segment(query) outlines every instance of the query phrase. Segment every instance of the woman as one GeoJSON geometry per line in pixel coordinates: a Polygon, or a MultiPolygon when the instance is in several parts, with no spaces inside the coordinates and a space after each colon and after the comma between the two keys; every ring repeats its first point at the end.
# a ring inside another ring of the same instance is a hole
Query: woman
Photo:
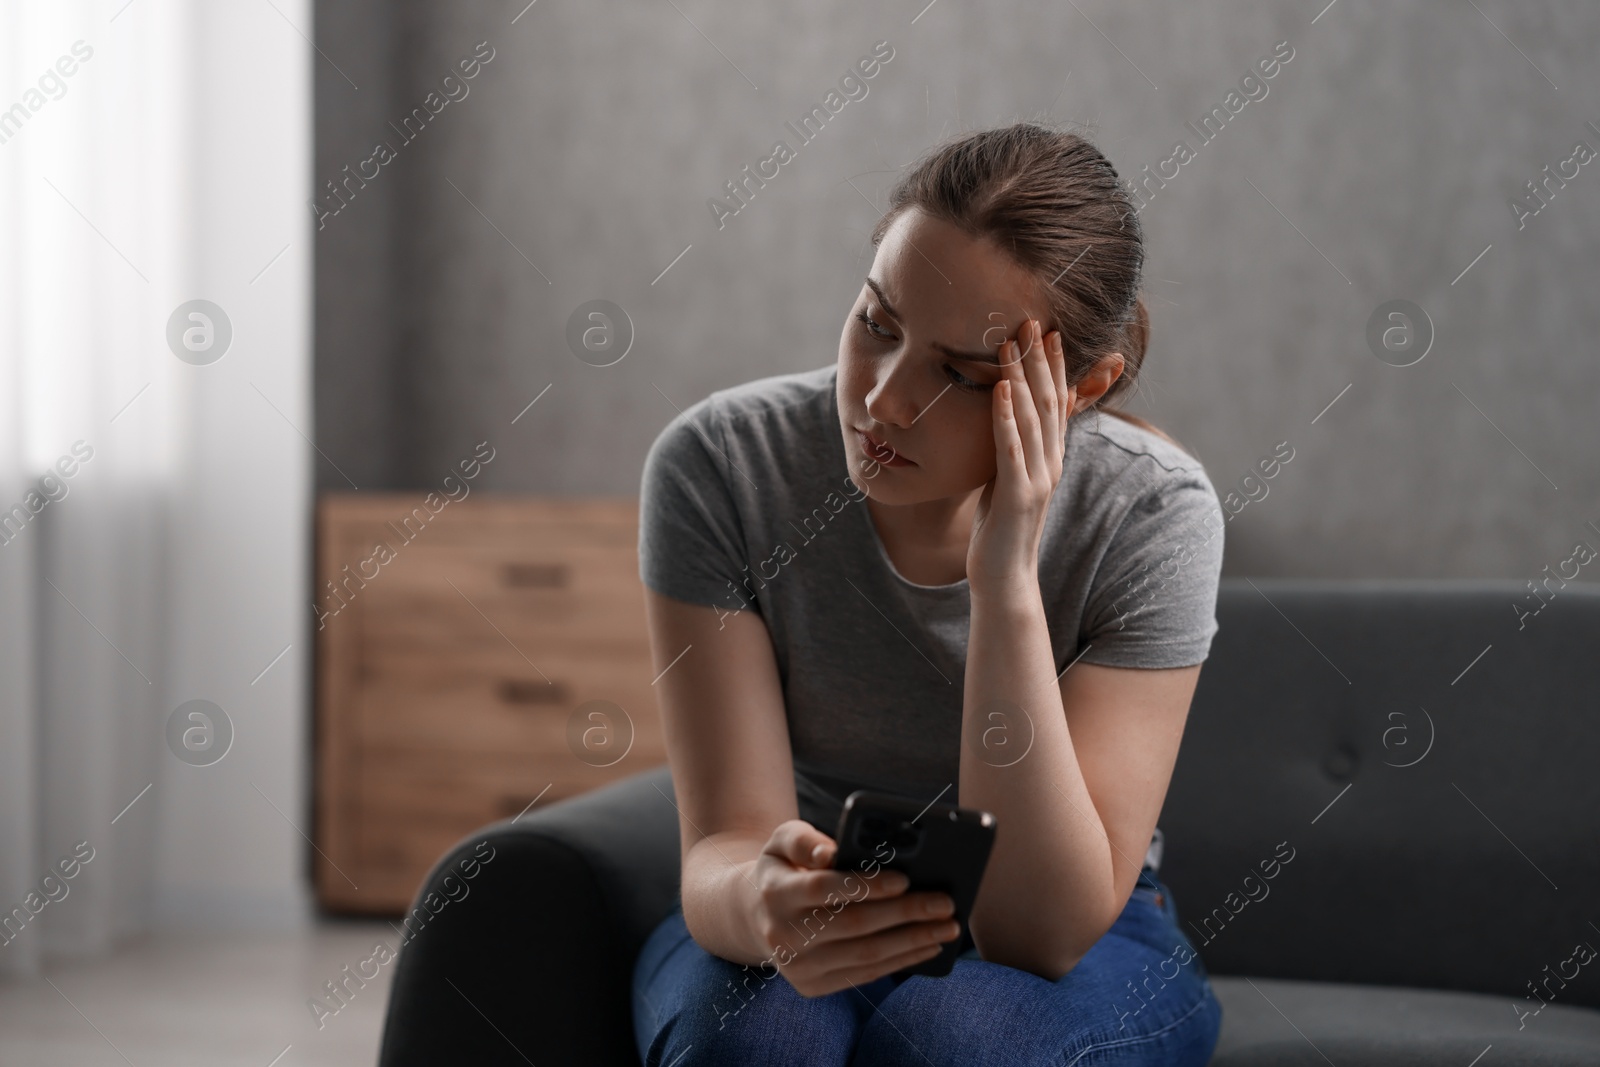
{"type": "Polygon", "coordinates": [[[873,235],[876,257],[841,337],[837,364],[714,392],[667,425],[647,456],[641,490],[641,564],[682,841],[681,902],[645,943],[632,978],[637,1042],[645,1064],[1205,1064],[1215,1044],[1222,1013],[1157,870],[1160,812],[1194,688],[1212,638],[1222,546],[1220,505],[1201,465],[1162,432],[1107,407],[1135,382],[1149,325],[1140,295],[1141,226],[1111,164],[1084,138],[1028,123],[972,134],[935,150],[898,184],[873,235]],[[997,820],[996,842],[966,931],[952,920],[946,894],[907,891],[904,876],[884,870],[873,879],[830,868],[841,801],[857,787],[988,810],[997,820]],[[965,950],[948,977],[894,976],[958,936],[965,950]]]}

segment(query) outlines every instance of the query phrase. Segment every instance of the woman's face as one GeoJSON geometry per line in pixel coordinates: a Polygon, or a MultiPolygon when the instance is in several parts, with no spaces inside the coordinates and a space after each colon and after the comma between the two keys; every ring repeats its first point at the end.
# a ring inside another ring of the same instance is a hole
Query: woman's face
{"type": "Polygon", "coordinates": [[[881,504],[902,505],[967,494],[995,477],[992,409],[994,385],[1002,378],[1000,344],[1015,337],[1030,316],[1040,319],[1042,335],[1051,331],[1034,279],[987,240],[975,240],[952,225],[914,208],[903,213],[885,234],[857,301],[845,323],[839,350],[837,401],[845,449],[854,483],[881,504]],[[890,453],[862,444],[862,431],[911,463],[889,465],[890,453]]]}

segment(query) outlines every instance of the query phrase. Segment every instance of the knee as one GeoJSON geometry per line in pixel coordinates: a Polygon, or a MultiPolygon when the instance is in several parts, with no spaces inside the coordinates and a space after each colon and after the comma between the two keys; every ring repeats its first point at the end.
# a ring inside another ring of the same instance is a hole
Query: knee
{"type": "Polygon", "coordinates": [[[855,1060],[887,1067],[924,1067],[928,1064],[983,1062],[993,1054],[997,1034],[1004,1034],[1007,1063],[1057,1065],[1064,1061],[1083,1063],[1086,1056],[1124,1056],[1116,1061],[1191,1065],[1206,1062],[1220,1029],[1220,1007],[1203,986],[1183,994],[1171,990],[1136,1009],[1121,1010],[1114,1000],[1114,981],[1123,977],[1122,970],[1097,967],[1091,962],[1053,983],[1027,972],[985,961],[961,960],[947,978],[911,978],[890,994],[864,1026],[855,1060]]]}
{"type": "MultiPolygon", "coordinates": [[[[910,977],[883,1000],[863,1028],[856,1054],[856,1062],[892,1067],[938,1063],[977,1063],[994,1054],[997,1026],[1009,1033],[1006,1042],[1009,1056],[1024,1056],[1030,1044],[1022,1027],[1026,1019],[1037,1018],[1042,996],[1051,985],[1040,977],[982,960],[959,960],[948,977],[910,977]]],[[[1031,1060],[1010,1059],[1017,1064],[1031,1060]]]]}
{"type": "Polygon", "coordinates": [[[804,998],[774,969],[742,966],[707,955],[692,966],[659,1009],[657,1029],[645,1048],[645,1067],[671,1064],[691,1048],[695,1050],[693,1062],[713,1063],[812,1064],[846,1064],[855,1041],[855,1015],[839,997],[804,998]]]}
{"type": "Polygon", "coordinates": [[[696,1025],[710,1040],[713,1036],[719,1041],[738,1041],[752,1032],[763,1031],[807,1014],[808,1000],[798,995],[772,967],[755,967],[718,960],[700,1002],[686,1006],[698,1016],[696,1025]]]}

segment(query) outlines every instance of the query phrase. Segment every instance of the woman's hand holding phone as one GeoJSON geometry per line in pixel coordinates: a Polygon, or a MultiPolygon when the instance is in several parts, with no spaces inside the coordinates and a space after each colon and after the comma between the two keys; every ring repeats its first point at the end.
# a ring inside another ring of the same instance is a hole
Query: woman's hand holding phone
{"type": "Polygon", "coordinates": [[[947,892],[907,892],[910,880],[902,872],[881,868],[872,873],[831,869],[838,843],[803,819],[782,822],[772,833],[755,865],[753,880],[758,890],[751,928],[776,967],[803,996],[816,997],[860,985],[936,956],[944,943],[960,936],[960,924],[951,917],[955,904],[947,892]]]}

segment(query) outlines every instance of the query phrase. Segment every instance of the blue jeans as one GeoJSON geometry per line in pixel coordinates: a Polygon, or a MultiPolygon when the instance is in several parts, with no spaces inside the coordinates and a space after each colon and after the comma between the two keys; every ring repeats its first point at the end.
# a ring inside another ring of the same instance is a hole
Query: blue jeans
{"type": "Polygon", "coordinates": [[[880,1067],[1003,1065],[1204,1067],[1215,1047],[1223,1015],[1200,957],[1180,928],[1171,892],[1146,868],[1117,921],[1070,972],[1053,983],[1026,971],[982,960],[973,949],[958,958],[949,977],[884,978],[816,998],[803,998],[779,973],[725,961],[704,951],[687,932],[680,905],[659,924],[643,946],[633,972],[632,1001],[637,1045],[645,1067],[704,1067],[793,1064],[880,1067]]]}

